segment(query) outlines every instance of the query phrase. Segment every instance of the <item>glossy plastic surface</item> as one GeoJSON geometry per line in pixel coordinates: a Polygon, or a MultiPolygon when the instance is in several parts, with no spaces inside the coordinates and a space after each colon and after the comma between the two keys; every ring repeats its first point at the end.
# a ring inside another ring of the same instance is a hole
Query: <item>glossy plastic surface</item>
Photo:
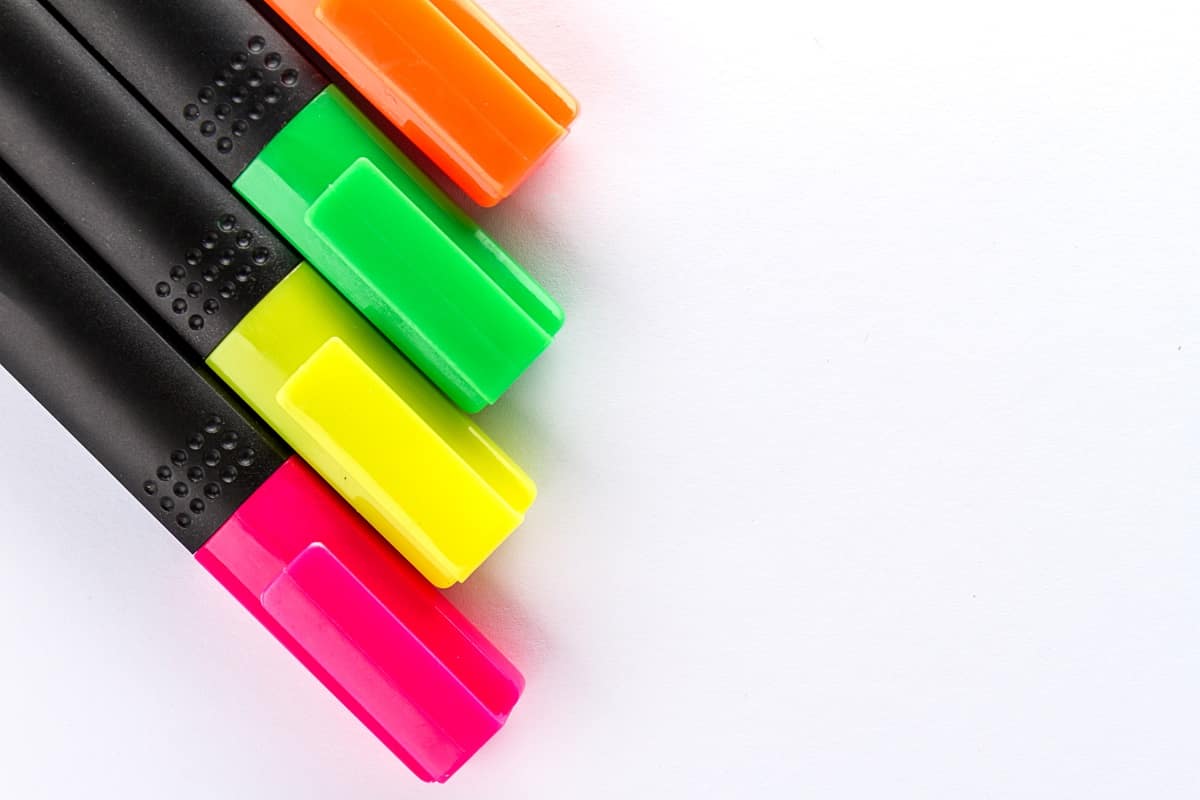
{"type": "Polygon", "coordinates": [[[334,694],[424,781],[445,781],[503,725],[525,685],[517,669],[445,599],[404,562],[298,458],[286,462],[197,553],[197,559],[334,694]]]}
{"type": "Polygon", "coordinates": [[[521,522],[536,493],[532,482],[472,421],[447,401],[307,264],[301,264],[235,328],[207,360],[211,367],[434,584],[445,587],[466,579],[521,522]]]}
{"type": "Polygon", "coordinates": [[[265,0],[379,110],[478,203],[490,207],[511,194],[566,134],[578,113],[577,101],[471,0],[265,0]]]}
{"type": "Polygon", "coordinates": [[[336,88],[330,87],[283,129],[235,183],[235,188],[460,407],[472,413],[495,401],[546,348],[563,323],[563,311],[544,290],[420,173],[336,88]]]}

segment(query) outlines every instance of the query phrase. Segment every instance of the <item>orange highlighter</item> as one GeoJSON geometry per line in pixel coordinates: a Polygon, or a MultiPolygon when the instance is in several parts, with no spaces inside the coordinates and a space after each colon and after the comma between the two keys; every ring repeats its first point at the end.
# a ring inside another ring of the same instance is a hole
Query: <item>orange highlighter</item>
{"type": "Polygon", "coordinates": [[[479,205],[491,207],[511,194],[562,139],[579,112],[575,99],[479,7],[469,0],[260,0],[275,10],[372,104],[479,205]]]}

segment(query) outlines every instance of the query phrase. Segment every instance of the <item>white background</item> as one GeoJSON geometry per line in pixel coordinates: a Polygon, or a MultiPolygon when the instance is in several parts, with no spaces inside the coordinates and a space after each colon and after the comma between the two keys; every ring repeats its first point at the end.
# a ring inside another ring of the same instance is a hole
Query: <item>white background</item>
{"type": "Polygon", "coordinates": [[[622,798],[1194,798],[1200,794],[1200,525],[1200,13],[1193,2],[846,0],[777,3],[610,0],[488,0],[486,6],[579,95],[586,110],[572,137],[516,199],[479,217],[566,304],[571,322],[554,349],[484,421],[540,482],[542,498],[524,527],[455,598],[528,674],[529,690],[507,728],[445,788],[421,785],[290,658],[6,376],[0,376],[4,435],[0,474],[0,790],[2,798],[456,798],[578,800],[622,798]]]}

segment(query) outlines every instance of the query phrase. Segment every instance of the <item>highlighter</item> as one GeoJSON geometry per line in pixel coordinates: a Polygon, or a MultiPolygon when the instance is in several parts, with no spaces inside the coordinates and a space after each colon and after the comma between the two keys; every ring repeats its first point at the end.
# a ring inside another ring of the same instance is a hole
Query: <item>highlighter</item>
{"type": "Polygon", "coordinates": [[[36,0],[3,0],[0,13],[0,155],[29,186],[179,337],[429,580],[442,588],[466,579],[521,522],[536,493],[531,481],[470,418],[454,407],[326,281],[235,196],[163,126],[36,0]]]}
{"type": "Polygon", "coordinates": [[[146,320],[104,277],[106,268],[58,232],[58,223],[0,166],[0,362],[173,537],[371,731],[424,781],[444,781],[501,728],[523,689],[523,679],[514,666],[241,403],[146,320]]]}
{"type": "Polygon", "coordinates": [[[471,414],[495,402],[549,345],[565,320],[558,304],[489,237],[459,209],[245,0],[42,0],[93,52],[184,140],[454,402],[471,414]]]}
{"type": "Polygon", "coordinates": [[[257,0],[269,6],[394,125],[478,204],[491,207],[511,194],[565,136],[578,114],[577,101],[472,0],[257,0]]]}

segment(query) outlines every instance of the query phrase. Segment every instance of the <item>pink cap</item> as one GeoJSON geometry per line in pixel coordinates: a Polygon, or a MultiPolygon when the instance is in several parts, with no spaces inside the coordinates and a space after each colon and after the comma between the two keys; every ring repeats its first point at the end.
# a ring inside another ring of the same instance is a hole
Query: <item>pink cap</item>
{"type": "Polygon", "coordinates": [[[521,693],[525,682],[519,672],[464,616],[433,588],[299,458],[292,457],[270,477],[196,554],[197,559],[334,694],[423,780],[444,782],[500,729],[521,693]]]}

